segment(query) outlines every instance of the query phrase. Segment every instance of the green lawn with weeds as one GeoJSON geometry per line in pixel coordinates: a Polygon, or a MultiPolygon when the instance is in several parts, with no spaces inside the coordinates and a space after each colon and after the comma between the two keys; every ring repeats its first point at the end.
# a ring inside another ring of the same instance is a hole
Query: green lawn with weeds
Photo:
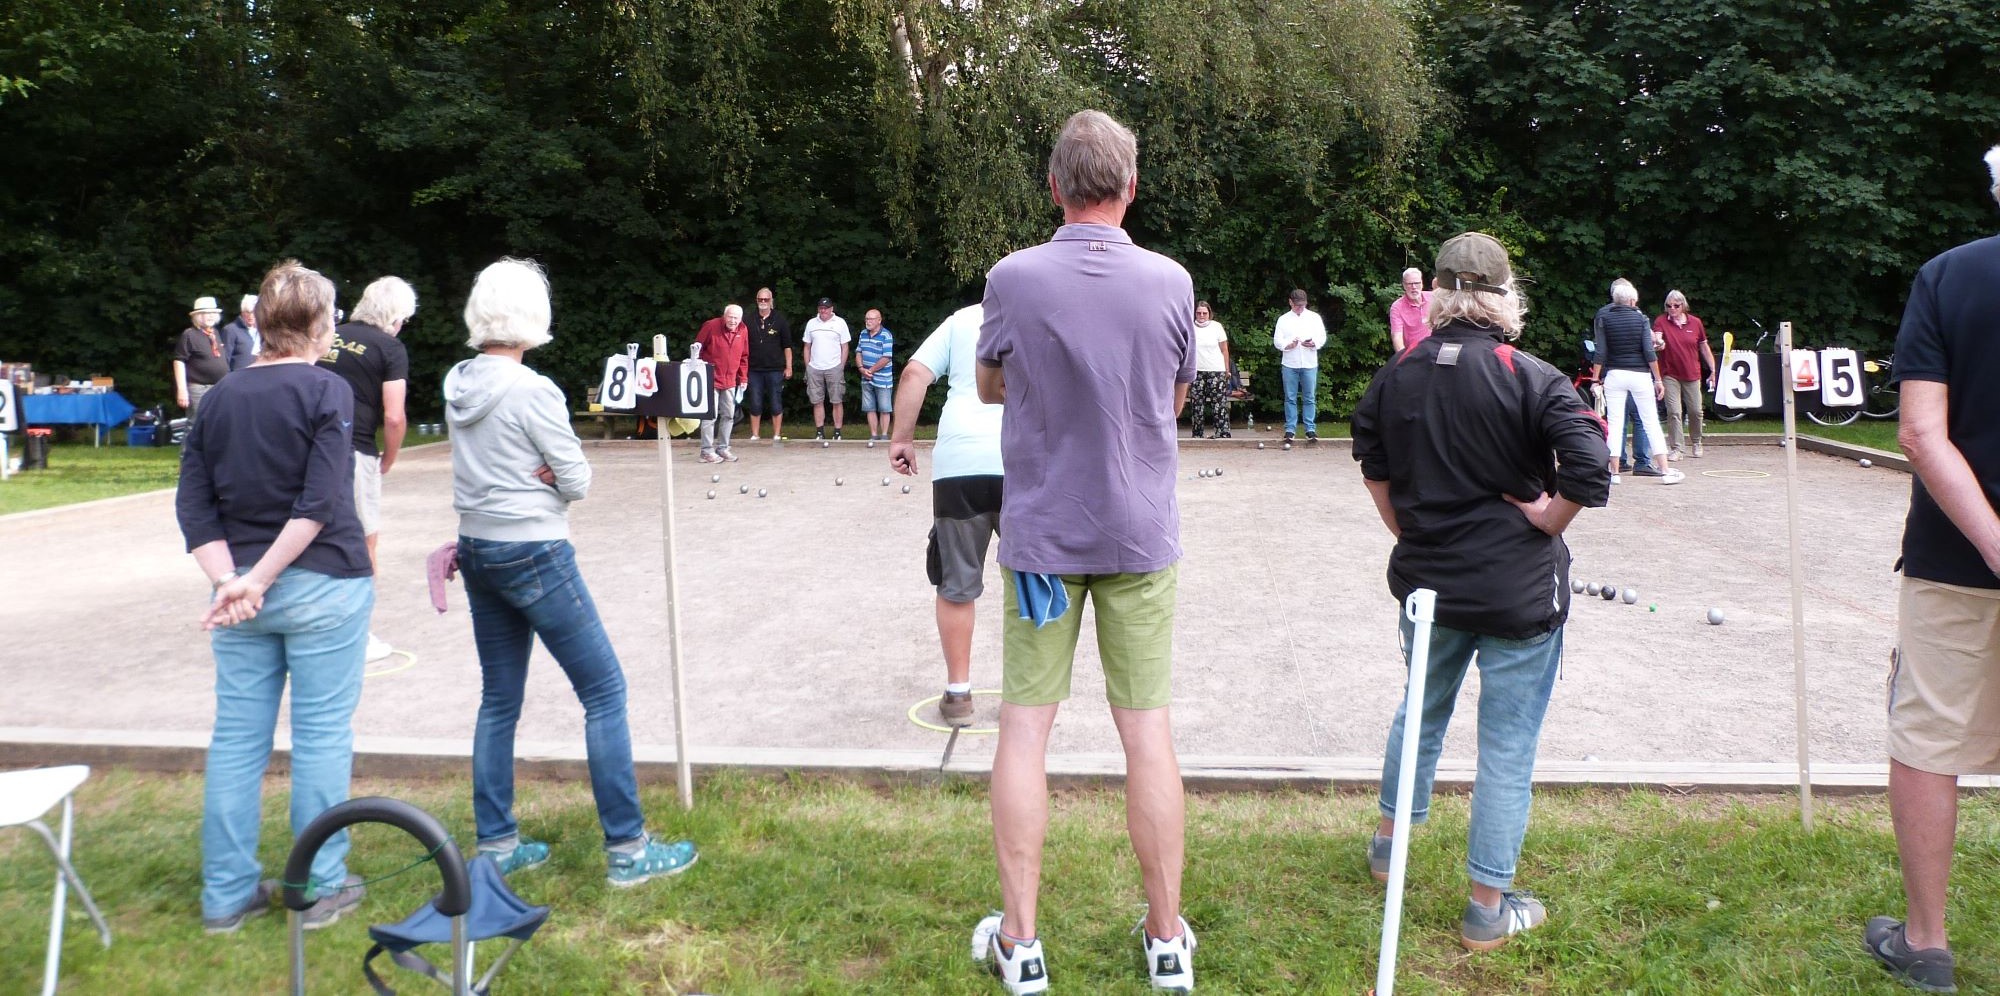
{"type": "MultiPolygon", "coordinates": [[[[695,838],[702,860],[685,874],[624,891],[608,887],[587,784],[524,781],[518,808],[525,832],[554,842],[554,860],[513,880],[525,899],[554,907],[549,923],[501,977],[499,993],[962,994],[1000,991],[967,957],[969,929],[997,900],[983,784],[878,790],[842,782],[717,776],[700,785],[694,814],[681,814],[670,786],[645,792],[654,833],[695,838]]],[[[1414,993],[1901,993],[1858,943],[1865,918],[1903,907],[1886,807],[1880,796],[1821,798],[1817,833],[1804,834],[1790,796],[1734,797],[1549,791],[1540,794],[1517,881],[1547,901],[1551,921],[1494,953],[1472,956],[1458,946],[1467,797],[1440,797],[1431,823],[1414,837],[1399,990],[1414,993]]],[[[1191,796],[1184,912],[1199,936],[1198,979],[1202,993],[1361,993],[1372,985],[1383,891],[1368,877],[1363,853],[1375,806],[1366,793],[1191,796]]],[[[236,935],[206,937],[198,926],[200,777],[101,771],[80,791],[76,864],[112,920],[116,943],[102,950],[81,915],[72,918],[64,958],[66,991],[84,993],[271,993],[286,985],[286,932],[280,915],[255,919],[236,935]]],[[[1086,789],[1055,796],[1040,921],[1055,993],[1137,994],[1147,991],[1134,927],[1142,898],[1117,793],[1086,789]]],[[[2000,898],[1991,886],[2000,872],[2000,797],[1966,799],[1951,912],[1964,991],[2000,989],[2000,898]]],[[[30,991],[39,978],[52,867],[32,837],[0,834],[0,992],[30,991]]],[[[434,871],[422,867],[376,884],[359,912],[307,939],[312,992],[360,992],[366,924],[402,919],[435,891],[434,871]]],[[[357,781],[354,794],[395,795],[431,810],[469,841],[469,799],[465,783],[357,781]]],[[[352,870],[375,877],[409,865],[419,848],[396,831],[373,825],[356,831],[352,870]]],[[[263,852],[267,874],[278,874],[285,851],[283,779],[268,786],[263,852]]],[[[403,972],[410,993],[430,986],[403,972]]]]}

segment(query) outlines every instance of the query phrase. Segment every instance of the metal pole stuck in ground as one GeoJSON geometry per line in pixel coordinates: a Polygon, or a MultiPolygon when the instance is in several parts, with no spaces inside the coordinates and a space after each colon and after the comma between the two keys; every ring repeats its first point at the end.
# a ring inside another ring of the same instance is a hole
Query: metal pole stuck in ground
{"type": "Polygon", "coordinates": [[[1408,650],[1409,669],[1393,825],[1390,865],[1375,991],[1376,996],[1392,996],[1394,984],[1413,801],[1423,710],[1429,646],[1434,618],[1436,591],[1418,588],[1405,599],[1404,614],[1414,627],[1408,650]]]}
{"type": "Polygon", "coordinates": [[[1797,483],[1797,448],[1795,383],[1792,366],[1792,322],[1779,322],[1779,343],[1783,372],[1783,408],[1786,455],[1786,488],[1795,698],[1796,744],[1802,826],[1810,834],[1814,826],[1809,743],[1809,714],[1804,643],[1805,633],[1797,483]]]}
{"type": "MultiPolygon", "coordinates": [[[[676,746],[676,779],[680,800],[684,809],[692,811],[694,805],[691,769],[688,747],[688,727],[684,688],[683,666],[676,576],[675,505],[669,419],[662,417],[656,420],[662,482],[661,506],[665,589],[676,746]]],[[[665,361],[664,336],[655,336],[655,359],[665,361]]]]}

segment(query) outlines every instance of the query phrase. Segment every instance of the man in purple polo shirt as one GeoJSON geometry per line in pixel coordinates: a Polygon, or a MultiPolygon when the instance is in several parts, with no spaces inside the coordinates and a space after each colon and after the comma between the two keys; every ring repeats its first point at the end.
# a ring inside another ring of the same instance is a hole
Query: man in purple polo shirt
{"type": "Polygon", "coordinates": [[[998,559],[1005,570],[1002,705],[990,793],[1003,911],[981,920],[973,935],[974,957],[989,960],[1011,994],[1043,992],[1049,985],[1035,922],[1041,858],[1047,827],[1046,746],[1060,703],[1067,696],[1084,599],[1093,602],[1107,695],[1127,759],[1128,827],[1148,899],[1142,944],[1154,988],[1192,991],[1194,937],[1179,913],[1184,844],[1183,791],[1169,723],[1171,652],[1178,543],[1176,420],[1196,371],[1192,280],[1173,260],[1135,246],[1120,225],[1137,188],[1136,142],[1131,132],[1101,111],[1081,111],[1067,121],[1051,154],[1048,185],[1066,220],[1050,242],[1008,255],[988,273],[977,377],[980,400],[1007,406],[1000,445],[1007,475],[998,559]]]}

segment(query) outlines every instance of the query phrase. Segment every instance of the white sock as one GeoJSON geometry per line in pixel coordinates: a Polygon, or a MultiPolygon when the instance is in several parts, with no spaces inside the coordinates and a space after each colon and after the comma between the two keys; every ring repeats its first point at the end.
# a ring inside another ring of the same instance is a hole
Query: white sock
{"type": "Polygon", "coordinates": [[[971,683],[969,682],[951,683],[947,684],[946,689],[947,693],[954,694],[968,694],[971,690],[971,683]]]}

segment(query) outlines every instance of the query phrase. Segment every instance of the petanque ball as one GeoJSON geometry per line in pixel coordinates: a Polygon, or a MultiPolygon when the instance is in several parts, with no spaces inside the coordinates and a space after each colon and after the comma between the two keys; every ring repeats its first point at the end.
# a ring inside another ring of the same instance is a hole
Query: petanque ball
{"type": "Polygon", "coordinates": [[[1257,448],[1261,450],[1265,448],[1265,443],[1261,441],[1257,443],[1257,448]]]}
{"type": "Polygon", "coordinates": [[[1636,604],[1639,596],[1636,590],[1631,588],[1625,588],[1621,594],[1622,599],[1625,604],[1636,604]]]}
{"type": "Polygon", "coordinates": [[[1215,468],[1212,472],[1211,477],[1219,477],[1223,475],[1223,468],[1215,468]]]}
{"type": "Polygon", "coordinates": [[[1707,622],[1711,625],[1719,625],[1723,624],[1725,620],[1724,614],[1720,608],[1711,607],[1706,614],[1707,622]]]}
{"type": "Polygon", "coordinates": [[[1866,457],[1859,460],[1859,466],[1863,468],[1868,468],[1872,467],[1872,461],[1866,457]]]}
{"type": "Polygon", "coordinates": [[[1600,593],[1603,599],[1609,601],[1615,601],[1618,597],[1618,589],[1614,586],[1602,586],[1600,593]]]}
{"type": "Polygon", "coordinates": [[[747,494],[749,491],[749,486],[746,484],[739,486],[739,494],[747,494]]]}
{"type": "Polygon", "coordinates": [[[883,477],[881,482],[883,486],[888,486],[891,484],[891,480],[888,476],[883,477]]]}
{"type": "Polygon", "coordinates": [[[1581,580],[1572,578],[1570,586],[1573,593],[1582,593],[1584,589],[1584,584],[1581,580]]]}
{"type": "Polygon", "coordinates": [[[830,441],[822,440],[822,448],[830,448],[830,441]]]}
{"type": "Polygon", "coordinates": [[[875,448],[875,441],[871,439],[867,443],[867,448],[875,448]]]}
{"type": "Polygon", "coordinates": [[[767,490],[763,488],[759,488],[757,491],[757,495],[759,498],[763,498],[767,496],[767,490]]]}
{"type": "Polygon", "coordinates": [[[709,489],[706,494],[707,499],[712,500],[716,497],[716,491],[713,489],[709,489]]]}
{"type": "Polygon", "coordinates": [[[719,483],[720,479],[720,474],[711,474],[711,483],[719,483]]]}
{"type": "Polygon", "coordinates": [[[836,478],[835,482],[836,486],[842,486],[844,483],[844,478],[836,478]]]}
{"type": "Polygon", "coordinates": [[[1198,478],[1204,479],[1208,477],[1208,471],[1205,469],[1200,469],[1197,473],[1198,478]]]}
{"type": "Polygon", "coordinates": [[[912,489],[911,485],[904,484],[901,489],[901,493],[906,494],[911,493],[912,489]]]}
{"type": "Polygon", "coordinates": [[[1292,444],[1289,442],[1285,442],[1287,443],[1282,444],[1282,450],[1288,451],[1292,448],[1292,444]]]}
{"type": "Polygon", "coordinates": [[[1601,584],[1594,582],[1588,582],[1585,587],[1586,593],[1594,596],[1599,594],[1601,589],[1601,584]]]}

